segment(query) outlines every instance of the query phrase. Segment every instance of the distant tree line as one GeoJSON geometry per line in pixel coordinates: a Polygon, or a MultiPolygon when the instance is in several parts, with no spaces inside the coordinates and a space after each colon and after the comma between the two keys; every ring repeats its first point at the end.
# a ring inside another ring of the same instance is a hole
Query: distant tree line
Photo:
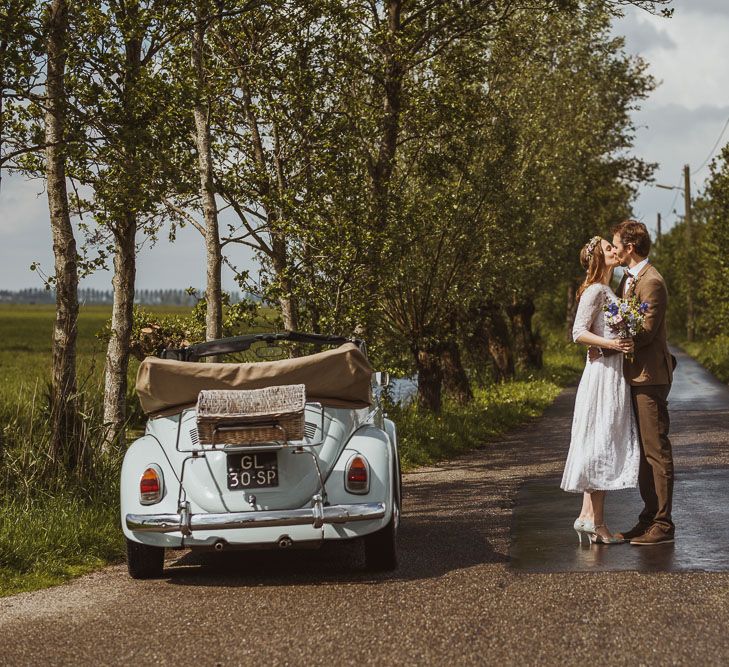
{"type": "MultiPolygon", "coordinates": [[[[194,307],[198,302],[200,297],[195,293],[188,290],[174,289],[136,289],[134,293],[134,303],[142,305],[166,305],[194,307]]],[[[57,297],[55,289],[27,288],[15,291],[0,290],[0,302],[4,303],[27,304],[55,304],[57,297]]],[[[103,290],[91,288],[82,288],[77,291],[79,304],[94,305],[111,305],[113,301],[113,292],[109,290],[103,290]]],[[[240,291],[233,291],[228,293],[229,303],[234,304],[239,303],[242,299],[240,291]]],[[[246,298],[255,298],[251,296],[246,298]]]]}
{"type": "Polygon", "coordinates": [[[467,402],[483,368],[498,380],[541,365],[541,345],[534,321],[536,299],[544,292],[567,294],[579,271],[576,257],[584,240],[627,214],[638,183],[649,178],[653,167],[630,155],[634,134],[631,111],[654,88],[643,61],[627,55],[610,25],[626,4],[665,14],[668,0],[386,0],[380,3],[361,0],[79,0],[7,0],[0,23],[1,81],[0,167],[45,179],[55,260],[52,281],[57,297],[53,352],[52,404],[55,451],[66,460],[78,417],[75,354],[80,277],[101,266],[113,268],[112,309],[105,366],[104,417],[111,443],[119,441],[126,420],[127,374],[133,332],[137,250],[142,243],[192,226],[204,242],[207,266],[204,338],[220,337],[227,314],[220,281],[223,263],[231,268],[242,291],[255,294],[279,311],[281,327],[366,336],[374,363],[417,375],[420,406],[438,412],[443,391],[467,402]],[[236,246],[253,250],[262,269],[254,276],[234,265],[236,246]],[[80,216],[82,234],[77,240],[69,218],[80,216]],[[220,224],[224,208],[235,222],[220,224]]]}
{"type": "Polygon", "coordinates": [[[710,165],[710,175],[704,190],[693,200],[690,227],[684,215],[661,239],[652,255],[652,259],[666,279],[670,290],[669,312],[669,327],[676,340],[695,337],[702,340],[729,335],[729,260],[727,252],[729,245],[729,144],[726,144],[710,165]],[[694,318],[690,323],[687,316],[690,296],[694,318]]]}

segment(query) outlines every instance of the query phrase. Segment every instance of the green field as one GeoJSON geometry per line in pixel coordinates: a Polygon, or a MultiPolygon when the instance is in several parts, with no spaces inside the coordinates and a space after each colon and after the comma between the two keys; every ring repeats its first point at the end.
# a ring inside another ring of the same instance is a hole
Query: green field
{"type": "MultiPolygon", "coordinates": [[[[4,414],[7,407],[18,406],[20,396],[23,403],[34,395],[42,395],[50,378],[51,347],[55,307],[51,305],[17,305],[1,304],[0,309],[0,373],[0,403],[4,414]]],[[[111,306],[84,306],[80,308],[77,348],[79,384],[91,391],[101,392],[104,365],[105,343],[96,337],[111,316],[111,306]]],[[[154,312],[167,313],[189,313],[191,309],[183,307],[156,307],[154,312]]],[[[130,364],[130,380],[134,379],[138,365],[136,359],[132,358],[130,364]]]]}
{"type": "MultiPolygon", "coordinates": [[[[110,307],[82,307],[79,322],[78,360],[80,384],[84,390],[83,410],[89,429],[88,446],[91,452],[91,464],[79,477],[63,472],[48,455],[47,400],[54,307],[1,305],[0,310],[0,334],[4,343],[0,349],[0,417],[3,423],[0,444],[0,596],[52,585],[109,563],[123,560],[124,544],[119,524],[118,484],[122,450],[101,454],[100,445],[104,344],[96,336],[110,316],[110,307]]],[[[564,386],[575,379],[584,364],[584,355],[576,345],[567,345],[559,334],[545,335],[545,366],[542,371],[508,382],[475,389],[475,401],[464,407],[445,402],[443,412],[437,416],[419,410],[416,404],[404,408],[392,405],[389,410],[398,425],[404,469],[448,458],[478,446],[497,446],[496,436],[542,413],[564,386]]],[[[129,367],[132,387],[138,363],[134,358],[129,367]]],[[[167,308],[154,311],[183,314],[185,308],[167,308]]]]}

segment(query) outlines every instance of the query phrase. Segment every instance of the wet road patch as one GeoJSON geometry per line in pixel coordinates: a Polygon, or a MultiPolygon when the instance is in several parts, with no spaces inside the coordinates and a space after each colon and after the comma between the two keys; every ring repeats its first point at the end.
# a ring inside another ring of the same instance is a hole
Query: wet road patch
{"type": "MultiPolygon", "coordinates": [[[[681,571],[729,571],[729,516],[726,490],[729,483],[729,470],[712,470],[677,475],[674,493],[674,520],[676,527],[675,543],[652,546],[634,546],[626,544],[581,546],[572,525],[580,510],[581,496],[564,492],[559,488],[560,477],[527,481],[520,487],[512,519],[510,551],[510,568],[527,572],[612,571],[670,572],[681,571]]],[[[609,492],[606,502],[606,517],[609,528],[615,532],[633,527],[643,503],[637,489],[609,492]]]]}

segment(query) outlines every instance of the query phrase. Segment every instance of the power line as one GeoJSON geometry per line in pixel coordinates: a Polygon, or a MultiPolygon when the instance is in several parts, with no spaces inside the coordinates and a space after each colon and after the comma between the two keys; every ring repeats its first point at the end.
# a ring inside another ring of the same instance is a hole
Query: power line
{"type": "Polygon", "coordinates": [[[712,158],[716,149],[719,145],[722,139],[725,132],[729,126],[729,119],[728,117],[720,134],[705,160],[698,168],[693,170],[694,174],[698,173],[700,171],[707,166],[707,165],[712,158]]]}
{"type": "Polygon", "coordinates": [[[667,214],[664,214],[663,217],[664,219],[668,220],[668,216],[674,212],[674,208],[678,195],[681,190],[680,180],[674,189],[675,191],[674,197],[672,202],[668,209],[667,214]]]}

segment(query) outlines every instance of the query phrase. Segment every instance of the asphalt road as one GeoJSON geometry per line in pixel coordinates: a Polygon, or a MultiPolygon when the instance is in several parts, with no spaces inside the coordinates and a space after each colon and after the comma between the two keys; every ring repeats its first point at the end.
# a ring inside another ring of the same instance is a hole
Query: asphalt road
{"type": "MultiPolygon", "coordinates": [[[[147,582],[131,581],[124,566],[111,567],[57,588],[0,599],[0,664],[224,664],[458,664],[581,665],[586,663],[726,665],[729,661],[729,575],[723,571],[616,571],[581,572],[575,571],[526,572],[509,564],[513,508],[523,486],[559,477],[568,446],[574,390],[567,390],[540,420],[459,460],[405,475],[406,501],[401,532],[401,567],[394,574],[371,576],[362,570],[362,553],[357,543],[318,551],[274,553],[259,557],[215,553],[202,564],[186,555],[170,562],[165,579],[147,582]]],[[[707,474],[729,481],[729,392],[682,354],[675,386],[672,434],[679,478],[707,474]]],[[[727,522],[703,520],[699,529],[689,529],[690,516],[677,525],[677,540],[700,543],[715,531],[726,531],[727,522]]],[[[705,504],[711,517],[728,515],[714,493],[705,504]]],[[[576,498],[565,494],[561,510],[569,517],[576,498]]],[[[555,526],[553,539],[562,540],[572,527],[555,526]]],[[[599,549],[637,549],[627,544],[599,549]]],[[[565,550],[577,548],[572,534],[565,550]]]]}

